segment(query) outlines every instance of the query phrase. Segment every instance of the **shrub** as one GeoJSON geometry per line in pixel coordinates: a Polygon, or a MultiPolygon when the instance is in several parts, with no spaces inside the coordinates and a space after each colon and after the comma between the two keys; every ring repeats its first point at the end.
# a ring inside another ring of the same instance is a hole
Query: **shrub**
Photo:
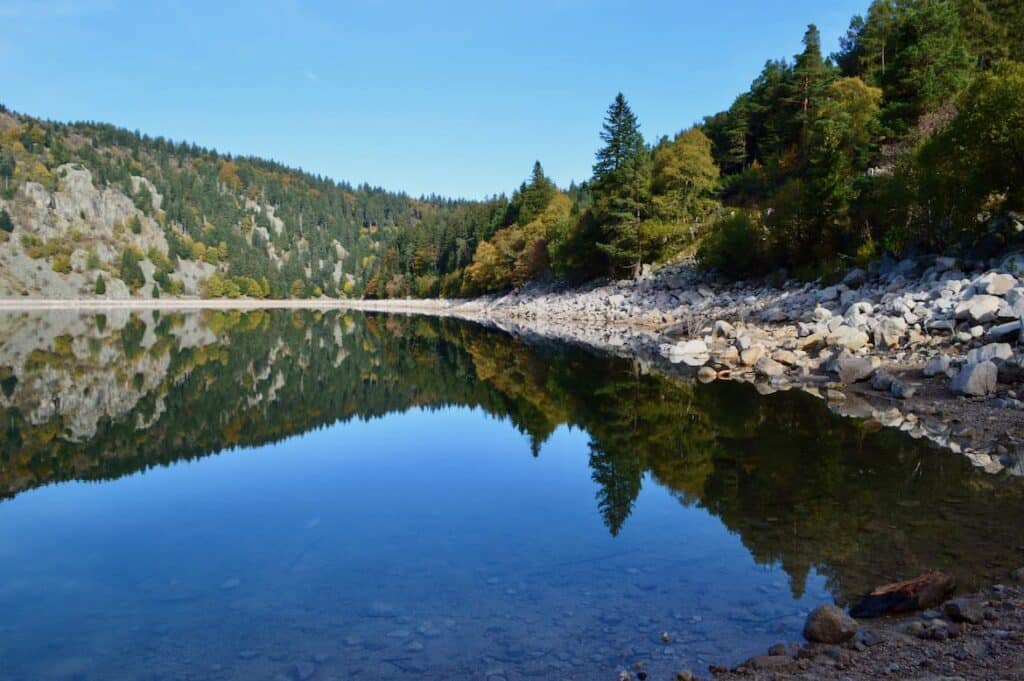
{"type": "Polygon", "coordinates": [[[67,274],[71,272],[72,267],[69,255],[62,253],[54,256],[51,266],[54,271],[61,274],[67,274]]]}
{"type": "Polygon", "coordinates": [[[697,260],[702,267],[715,270],[732,277],[763,274],[771,268],[765,250],[764,231],[754,216],[745,211],[737,211],[730,215],[722,218],[713,224],[697,252],[697,260]]]}
{"type": "Polygon", "coordinates": [[[120,270],[120,277],[128,286],[131,291],[136,291],[145,284],[145,276],[139,264],[142,258],[141,253],[134,248],[130,247],[123,251],[120,270]]]}

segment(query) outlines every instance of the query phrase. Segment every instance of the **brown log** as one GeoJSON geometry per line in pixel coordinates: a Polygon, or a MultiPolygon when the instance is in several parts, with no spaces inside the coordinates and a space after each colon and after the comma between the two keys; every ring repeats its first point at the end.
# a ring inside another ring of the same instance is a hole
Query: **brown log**
{"type": "Polygon", "coordinates": [[[955,580],[952,576],[936,571],[932,571],[913,579],[880,586],[865,596],[851,608],[850,614],[854,617],[866,618],[906,612],[933,607],[943,602],[955,590],[955,580]]]}

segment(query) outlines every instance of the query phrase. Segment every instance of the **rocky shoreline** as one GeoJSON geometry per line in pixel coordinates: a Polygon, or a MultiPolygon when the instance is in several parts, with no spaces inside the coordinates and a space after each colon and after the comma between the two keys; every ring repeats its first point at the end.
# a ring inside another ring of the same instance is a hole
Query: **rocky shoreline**
{"type": "Polygon", "coordinates": [[[762,393],[799,388],[826,401],[835,412],[899,429],[962,454],[985,472],[1024,475],[1024,357],[1019,334],[1024,317],[1024,254],[1012,254],[995,261],[967,263],[941,256],[874,263],[868,270],[852,269],[839,284],[825,286],[787,281],[776,287],[762,282],[724,283],[684,262],[669,265],[636,281],[609,282],[578,289],[534,285],[502,295],[469,300],[417,300],[345,301],[346,306],[366,310],[453,316],[498,326],[518,335],[533,335],[586,345],[619,355],[692,367],[702,381],[736,380],[754,383],[762,393]]]}
{"type": "MultiPolygon", "coordinates": [[[[855,621],[841,613],[827,613],[826,630],[837,637],[848,636],[843,642],[776,643],[763,655],[753,657],[731,669],[711,666],[710,672],[719,681],[774,681],[778,679],[838,679],[854,681],[880,679],[918,679],[922,681],[949,681],[972,679],[1007,681],[1024,679],[1024,587],[1019,584],[997,585],[978,593],[949,600],[939,606],[904,617],[862,620],[855,621]]],[[[688,670],[677,674],[677,681],[700,678],[688,670]]],[[[635,672],[626,672],[632,680],[639,675],[635,672]]]]}

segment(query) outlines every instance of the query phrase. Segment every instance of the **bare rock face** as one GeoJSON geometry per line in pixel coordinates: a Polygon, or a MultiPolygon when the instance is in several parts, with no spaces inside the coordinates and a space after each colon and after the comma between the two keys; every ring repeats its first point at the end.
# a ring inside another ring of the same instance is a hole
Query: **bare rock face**
{"type": "Polygon", "coordinates": [[[951,389],[954,394],[972,396],[985,396],[991,394],[995,391],[998,379],[998,367],[990,360],[978,363],[969,363],[964,365],[952,382],[951,389]]]}
{"type": "Polygon", "coordinates": [[[956,583],[953,577],[937,571],[932,571],[913,579],[880,586],[865,596],[850,609],[853,617],[868,618],[929,608],[940,604],[955,588],[956,583]]]}
{"type": "Polygon", "coordinates": [[[856,621],[841,609],[833,605],[821,605],[814,609],[807,618],[803,631],[804,637],[809,641],[818,643],[837,644],[850,640],[856,634],[858,627],[856,621]]]}
{"type": "MultiPolygon", "coordinates": [[[[133,248],[145,254],[155,251],[166,256],[169,250],[163,227],[136,207],[132,199],[117,187],[96,187],[91,171],[77,164],[64,164],[55,169],[56,187],[53,191],[36,182],[24,182],[12,198],[0,202],[12,217],[15,237],[0,243],[0,296],[18,296],[41,295],[57,298],[92,297],[98,276],[106,280],[106,298],[130,297],[131,292],[115,275],[125,249],[133,248]],[[22,242],[26,238],[41,243],[58,242],[67,246],[64,263],[58,267],[56,257],[52,255],[40,256],[22,242]],[[126,228],[130,221],[136,221],[137,229],[126,228]],[[99,266],[106,265],[106,274],[99,266]]],[[[144,258],[140,264],[146,280],[136,295],[149,296],[152,289],[154,265],[144,258]]],[[[133,178],[133,187],[146,187],[157,208],[162,200],[148,180],[133,178]]]]}

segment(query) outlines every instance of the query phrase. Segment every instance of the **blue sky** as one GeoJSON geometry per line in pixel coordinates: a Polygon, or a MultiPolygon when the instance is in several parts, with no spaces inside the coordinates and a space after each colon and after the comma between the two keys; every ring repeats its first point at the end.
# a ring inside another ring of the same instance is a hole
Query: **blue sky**
{"type": "Polygon", "coordinates": [[[415,194],[434,193],[475,198],[511,190],[527,176],[535,158],[560,185],[589,177],[604,111],[618,90],[626,94],[648,139],[675,132],[726,106],[751,82],[767,59],[795,55],[808,22],[821,28],[825,53],[833,51],[853,14],[865,11],[869,0],[742,0],[657,2],[597,0],[521,0],[514,2],[250,1],[0,0],[0,101],[15,110],[56,120],[97,120],[239,154],[267,157],[337,179],[368,183],[415,194]]]}

